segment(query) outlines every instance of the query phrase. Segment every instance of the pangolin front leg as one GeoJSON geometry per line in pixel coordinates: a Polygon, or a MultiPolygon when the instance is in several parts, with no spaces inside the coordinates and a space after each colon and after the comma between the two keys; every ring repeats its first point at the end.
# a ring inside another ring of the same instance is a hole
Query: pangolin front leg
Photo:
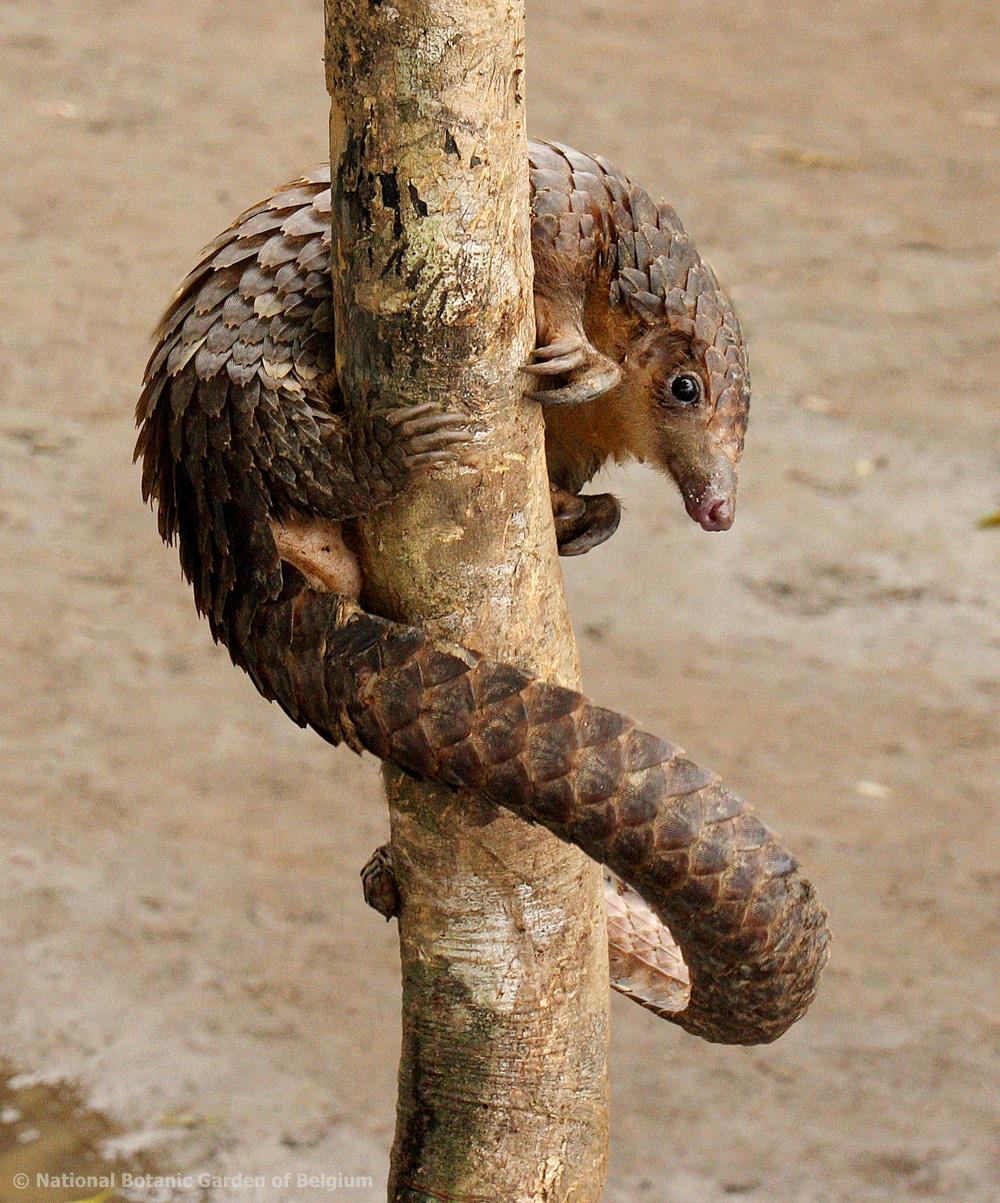
{"type": "Polygon", "coordinates": [[[556,144],[533,143],[529,150],[533,196],[532,246],[537,347],[523,370],[547,386],[530,394],[546,407],[579,405],[599,398],[619,384],[623,375],[621,365],[596,347],[586,328],[585,316],[588,299],[599,293],[606,299],[611,281],[609,269],[612,254],[613,220],[608,207],[614,200],[594,171],[601,169],[595,160],[577,163],[581,170],[575,173],[571,159],[556,144]]]}

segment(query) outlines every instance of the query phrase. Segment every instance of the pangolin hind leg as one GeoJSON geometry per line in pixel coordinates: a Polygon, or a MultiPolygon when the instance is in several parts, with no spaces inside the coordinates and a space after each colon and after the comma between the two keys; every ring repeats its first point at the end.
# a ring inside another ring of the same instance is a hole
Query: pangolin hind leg
{"type": "Polygon", "coordinates": [[[365,902],[388,921],[398,916],[400,900],[393,867],[391,845],[387,843],[377,848],[361,870],[362,887],[365,902]]]}
{"type": "Polygon", "coordinates": [[[585,554],[611,537],[617,529],[621,518],[621,507],[617,498],[610,494],[588,495],[575,495],[554,485],[549,485],[559,554],[563,556],[573,556],[585,554]]]}
{"type": "Polygon", "coordinates": [[[538,345],[523,370],[528,374],[555,385],[530,393],[534,399],[545,405],[576,405],[599,398],[622,381],[622,370],[618,363],[597,349],[587,335],[584,324],[584,307],[594,270],[595,253],[582,254],[583,243],[579,237],[570,237],[571,251],[564,244],[568,238],[553,229],[554,216],[536,213],[546,207],[546,193],[536,196],[532,246],[535,269],[534,302],[538,345]]]}
{"type": "Polygon", "coordinates": [[[277,550],[282,560],[300,572],[310,586],[320,591],[343,596],[356,602],[360,597],[362,586],[362,575],[356,555],[346,544],[340,523],[309,519],[288,519],[280,523],[272,519],[271,528],[277,550]]]}

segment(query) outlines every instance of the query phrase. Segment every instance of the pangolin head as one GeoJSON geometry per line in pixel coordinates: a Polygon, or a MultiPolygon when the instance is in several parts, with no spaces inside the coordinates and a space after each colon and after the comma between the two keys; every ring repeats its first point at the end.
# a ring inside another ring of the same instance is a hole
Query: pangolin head
{"type": "Polygon", "coordinates": [[[644,330],[630,349],[624,369],[638,382],[647,405],[648,459],[671,475],[680,488],[689,514],[706,530],[728,530],[734,519],[738,465],[742,454],[750,404],[750,381],[747,352],[739,323],[731,303],[710,266],[702,260],[671,206],[650,206],[634,233],[619,234],[619,271],[613,287],[612,302],[622,304],[641,319],[644,330]]]}

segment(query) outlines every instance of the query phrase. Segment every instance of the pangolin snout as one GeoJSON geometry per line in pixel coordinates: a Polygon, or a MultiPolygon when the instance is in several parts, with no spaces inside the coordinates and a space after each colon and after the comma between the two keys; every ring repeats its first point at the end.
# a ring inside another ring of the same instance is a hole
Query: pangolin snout
{"type": "Polygon", "coordinates": [[[695,502],[691,502],[686,506],[690,515],[705,531],[726,531],[732,526],[735,515],[735,498],[731,495],[722,495],[709,491],[695,502]]]}
{"type": "Polygon", "coordinates": [[[706,466],[708,470],[694,471],[687,475],[681,487],[686,509],[690,517],[706,531],[714,532],[728,530],[733,524],[736,506],[737,482],[735,467],[731,460],[723,454],[717,454],[711,458],[706,466]]]}

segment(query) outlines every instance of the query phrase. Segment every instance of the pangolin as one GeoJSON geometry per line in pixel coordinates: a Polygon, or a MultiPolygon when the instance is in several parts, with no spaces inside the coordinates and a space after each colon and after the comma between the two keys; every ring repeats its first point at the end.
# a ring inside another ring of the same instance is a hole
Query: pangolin
{"type": "MultiPolygon", "coordinates": [[[[745,1044],[772,1041],[807,1009],[827,956],[826,915],[793,858],[740,798],[673,746],[576,692],[361,609],[361,573],[351,548],[351,520],[392,502],[416,472],[459,455],[470,434],[463,417],[425,405],[380,413],[349,406],[337,388],[330,276],[330,172],[324,165],[247,211],[208,247],[163,317],[137,408],[144,499],[155,502],[162,538],[178,542],[182,568],[213,633],[265,697],[331,742],[369,751],[421,778],[473,791],[577,845],[607,868],[613,984],[650,1009],[710,1041],[745,1044]],[[690,986],[679,996],[676,939],[687,965],[690,986]]],[[[526,369],[547,386],[533,394],[544,405],[547,456],[560,551],[578,555],[612,535],[621,513],[613,496],[580,496],[580,489],[609,458],[649,460],[676,480],[690,515],[711,531],[729,527],[750,400],[746,352],[733,308],[669,205],[659,203],[604,160],[554,143],[531,142],[529,152],[538,347],[526,369]]],[[[375,879],[391,887],[391,869],[375,857],[375,879]]]]}

